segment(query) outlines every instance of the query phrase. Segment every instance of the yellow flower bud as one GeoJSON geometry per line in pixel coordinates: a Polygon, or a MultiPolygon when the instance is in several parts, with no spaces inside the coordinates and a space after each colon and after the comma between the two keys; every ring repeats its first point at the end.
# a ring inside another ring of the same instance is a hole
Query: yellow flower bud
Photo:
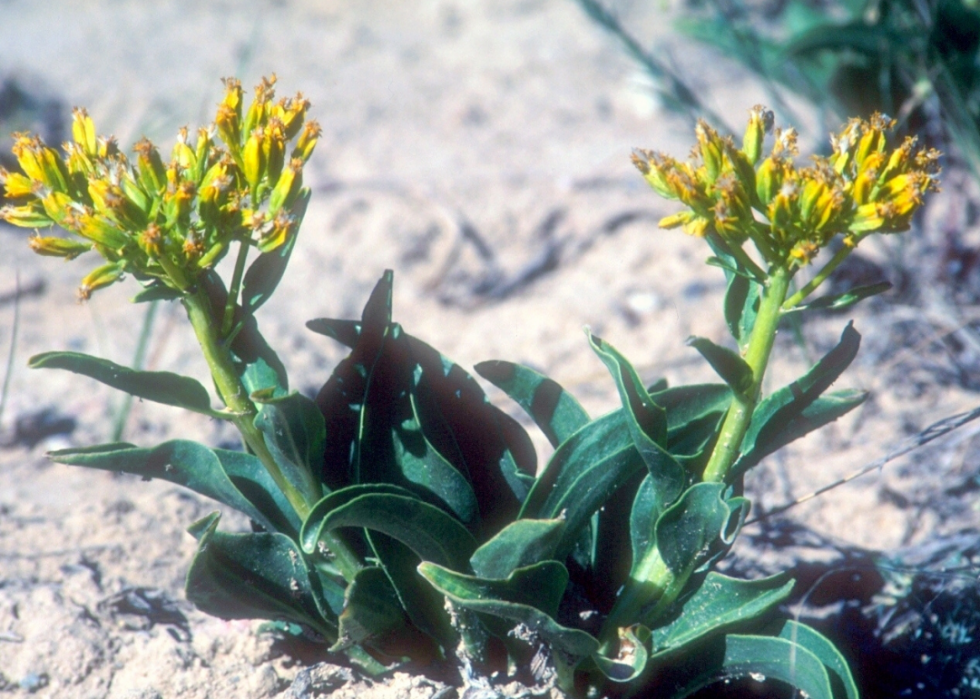
{"type": "Polygon", "coordinates": [[[213,146],[209,129],[201,127],[198,131],[198,136],[195,148],[195,166],[192,178],[195,182],[199,182],[208,168],[213,146]]]}
{"type": "Polygon", "coordinates": [[[36,200],[21,206],[6,206],[0,209],[0,218],[12,225],[27,228],[43,228],[52,226],[54,223],[46,213],[40,201],[36,200]]]}
{"type": "Polygon", "coordinates": [[[219,105],[215,120],[215,125],[219,135],[226,145],[233,157],[238,161],[241,157],[241,131],[240,116],[231,108],[225,104],[219,105]]]}
{"type": "Polygon", "coordinates": [[[303,164],[301,160],[297,158],[290,161],[289,165],[282,172],[269,198],[269,211],[271,215],[275,216],[281,208],[287,208],[291,207],[302,185],[302,172],[303,164]]]}
{"type": "Polygon", "coordinates": [[[260,251],[264,253],[273,251],[287,243],[295,230],[295,223],[292,217],[281,210],[272,221],[270,226],[265,229],[258,242],[258,247],[260,251]]]}
{"type": "Polygon", "coordinates": [[[285,140],[283,124],[279,118],[273,116],[265,130],[265,136],[262,143],[263,157],[266,163],[266,177],[270,183],[277,181],[283,169],[285,154],[285,140]]]}
{"type": "Polygon", "coordinates": [[[36,253],[43,256],[61,257],[68,261],[92,249],[92,245],[70,239],[58,237],[43,237],[39,235],[34,235],[28,241],[29,247],[36,253]]]}
{"type": "Polygon", "coordinates": [[[306,122],[298,139],[297,144],[292,153],[291,158],[300,158],[304,163],[308,161],[322,133],[322,129],[316,120],[311,120],[306,122]]]}
{"type": "Polygon", "coordinates": [[[17,172],[10,172],[3,168],[0,168],[0,178],[3,182],[5,190],[5,197],[13,200],[30,198],[35,196],[35,185],[29,178],[22,174],[17,172]]]}
{"type": "Polygon", "coordinates": [[[719,176],[722,166],[722,148],[721,139],[715,130],[710,127],[704,120],[698,120],[695,131],[698,142],[699,153],[704,164],[707,183],[713,185],[719,176]]]}
{"type": "Polygon", "coordinates": [[[85,109],[79,108],[74,108],[72,116],[72,136],[74,141],[88,157],[96,157],[98,154],[98,141],[95,126],[93,121],[85,109]]]}
{"type": "Polygon", "coordinates": [[[79,214],[70,216],[65,222],[65,226],[74,232],[104,248],[112,250],[119,250],[125,247],[129,242],[129,237],[110,220],[86,210],[79,214]]]}
{"type": "Polygon", "coordinates": [[[280,113],[277,114],[283,123],[284,135],[287,141],[291,140],[299,134],[304,122],[305,116],[310,104],[301,93],[297,93],[295,97],[291,100],[286,100],[281,103],[280,113]]]}
{"type": "Polygon", "coordinates": [[[137,171],[140,184],[147,193],[153,196],[159,195],[165,188],[167,184],[167,175],[165,167],[156,146],[144,137],[134,147],[137,157],[137,171]]]}
{"type": "Polygon", "coordinates": [[[771,131],[774,123],[774,116],[773,112],[760,105],[756,105],[750,111],[749,123],[743,137],[742,151],[751,165],[755,165],[760,161],[765,135],[771,131]]]}
{"type": "Polygon", "coordinates": [[[246,114],[243,125],[243,134],[250,134],[257,128],[265,125],[269,115],[269,104],[274,95],[274,86],[277,79],[274,73],[268,78],[263,77],[259,85],[255,86],[255,96],[246,114]]]}
{"type": "Polygon", "coordinates": [[[124,271],[124,266],[122,262],[116,262],[103,265],[95,269],[84,277],[78,290],[78,294],[79,300],[83,301],[88,300],[93,292],[99,289],[110,285],[122,279],[124,271]]]}
{"type": "Polygon", "coordinates": [[[695,217],[694,213],[690,211],[683,211],[661,218],[658,224],[659,227],[665,229],[671,229],[689,224],[695,217]]]}
{"type": "Polygon", "coordinates": [[[149,257],[159,257],[162,252],[162,248],[164,237],[163,233],[158,225],[154,223],[150,223],[142,233],[138,236],[138,245],[149,257]]]}
{"type": "Polygon", "coordinates": [[[197,158],[195,152],[187,143],[188,133],[187,127],[182,127],[179,132],[178,138],[172,152],[172,159],[183,171],[193,172],[197,164],[197,158]]]}
{"type": "Polygon", "coordinates": [[[245,144],[243,151],[243,173],[248,184],[253,197],[257,194],[258,187],[266,168],[266,163],[263,156],[262,144],[265,138],[265,130],[261,127],[252,131],[245,144]]]}
{"type": "Polygon", "coordinates": [[[50,191],[40,199],[45,212],[49,218],[59,225],[63,225],[73,203],[70,197],[62,192],[58,191],[50,191]]]}
{"type": "Polygon", "coordinates": [[[785,162],[777,156],[770,156],[763,161],[756,172],[756,193],[761,206],[766,207],[781,188],[786,176],[786,169],[785,162]]]}
{"type": "Polygon", "coordinates": [[[880,209],[880,205],[876,203],[869,203],[857,207],[856,211],[851,220],[848,230],[855,232],[862,232],[875,231],[881,228],[884,224],[885,220],[880,209]]]}

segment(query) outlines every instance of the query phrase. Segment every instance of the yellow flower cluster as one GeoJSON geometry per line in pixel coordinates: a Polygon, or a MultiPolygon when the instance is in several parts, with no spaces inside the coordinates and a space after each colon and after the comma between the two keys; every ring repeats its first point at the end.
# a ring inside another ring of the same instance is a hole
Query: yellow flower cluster
{"type": "Polygon", "coordinates": [[[287,243],[299,227],[310,191],[302,187],[302,171],[321,133],[317,122],[304,120],[310,103],[302,96],[274,101],[274,76],[261,82],[250,105],[245,110],[241,85],[236,79],[225,79],[225,93],[212,126],[200,129],[192,145],[186,128],[181,129],[167,164],[154,144],[145,138],[134,146],[134,160],[127,159],[112,138],[98,137],[92,120],[82,108],[73,111],[72,141],[63,145],[63,155],[29,134],[15,134],[13,152],[24,173],[0,171],[9,205],[0,210],[0,218],[19,226],[38,229],[57,225],[79,237],[33,236],[30,245],[37,253],[71,259],[93,248],[107,261],[84,278],[79,291],[81,299],[121,278],[127,271],[145,283],[158,280],[174,290],[187,291],[202,272],[216,265],[236,239],[269,252],[287,243]]]}
{"type": "Polygon", "coordinates": [[[737,247],[750,238],[769,264],[806,264],[839,233],[850,246],[867,233],[906,231],[926,192],[937,188],[939,152],[933,149],[916,150],[916,138],[907,138],[897,148],[890,145],[888,135],[896,123],[877,113],[869,120],[853,119],[831,140],[833,152],[829,158],[814,157],[812,165],[798,168],[792,158],[798,154],[796,131],[775,129],[770,154],[762,159],[762,145],[767,133],[773,132],[773,113],[760,106],[753,107],[741,148],[736,147],[732,137],[722,137],[703,121],[696,126],[697,143],[688,162],[681,162],[658,152],[635,150],[632,160],[655,191],[667,198],[681,201],[688,209],[660,220],[663,228],[681,227],[688,233],[702,237],[713,231],[737,247]]]}

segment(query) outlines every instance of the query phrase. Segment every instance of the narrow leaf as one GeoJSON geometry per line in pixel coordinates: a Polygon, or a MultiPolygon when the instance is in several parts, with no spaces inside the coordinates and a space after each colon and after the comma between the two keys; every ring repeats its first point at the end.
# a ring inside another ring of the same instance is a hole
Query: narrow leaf
{"type": "Polygon", "coordinates": [[[325,596],[318,578],[309,574],[302,551],[286,536],[277,533],[229,534],[216,531],[220,514],[215,513],[193,525],[189,530],[199,540],[198,549],[187,575],[186,592],[188,599],[204,612],[223,619],[253,619],[260,618],[291,621],[305,625],[332,641],[336,640],[336,620],[317,601],[325,596]]]}
{"type": "Polygon", "coordinates": [[[753,620],[772,609],[790,595],[795,582],[781,575],[750,581],[736,579],[710,571],[696,590],[683,604],[679,614],[672,622],[653,630],[652,635],[653,658],[680,651],[698,642],[710,634],[727,631],[753,620]]]}
{"type": "Polygon", "coordinates": [[[694,347],[708,362],[724,381],[736,392],[743,393],[751,387],[753,380],[753,372],[751,368],[739,354],[727,348],[717,345],[706,338],[692,336],[687,340],[687,344],[694,347]]]}
{"type": "Polygon", "coordinates": [[[111,471],[131,473],[146,478],[156,478],[180,485],[227,505],[245,514],[270,531],[285,529],[288,533],[297,531],[299,523],[291,509],[281,510],[272,493],[278,491],[256,457],[244,453],[210,449],[193,441],[173,440],[151,449],[138,448],[130,444],[119,443],[51,452],[49,456],[54,462],[111,471]],[[261,508],[236,485],[235,478],[250,483],[253,499],[267,506],[261,508]],[[237,454],[234,473],[227,473],[223,463],[228,454],[237,454]],[[264,493],[266,502],[260,497],[255,497],[259,492],[264,493]]]}
{"type": "Polygon", "coordinates": [[[476,550],[470,560],[470,565],[478,577],[490,579],[506,579],[515,569],[525,567],[552,558],[565,526],[564,518],[540,520],[532,519],[522,519],[508,525],[489,541],[476,550]]]}
{"type": "Polygon", "coordinates": [[[171,288],[161,283],[155,283],[145,287],[132,298],[131,303],[143,303],[157,301],[167,301],[181,298],[181,292],[171,288]]]}
{"type": "Polygon", "coordinates": [[[313,401],[299,394],[294,394],[270,400],[262,404],[253,424],[264,434],[266,444],[279,467],[290,482],[305,495],[308,501],[316,501],[323,495],[318,475],[322,472],[325,442],[325,431],[324,418],[313,401]]]}
{"type": "Polygon", "coordinates": [[[300,540],[305,551],[312,553],[323,533],[339,527],[362,527],[383,533],[403,543],[415,552],[422,560],[433,561],[458,570],[469,570],[468,560],[477,546],[471,534],[455,519],[440,509],[416,498],[387,492],[376,492],[361,495],[338,507],[334,507],[329,495],[314,506],[302,528],[300,540]]]}
{"type": "Polygon", "coordinates": [[[357,344],[361,329],[361,323],[358,321],[321,318],[311,320],[306,322],[306,327],[313,332],[329,337],[352,349],[357,344]]]}
{"type": "Polygon", "coordinates": [[[209,395],[206,389],[196,380],[168,372],[136,371],[110,361],[75,352],[48,352],[32,356],[28,364],[30,368],[52,368],[63,369],[87,376],[109,386],[143,399],[183,408],[210,416],[224,419],[228,417],[212,409],[209,395]]]}
{"type": "Polygon", "coordinates": [[[526,568],[518,569],[506,580],[484,580],[461,574],[432,563],[421,563],[419,573],[436,589],[456,604],[474,611],[499,617],[525,625],[549,645],[577,659],[584,658],[598,651],[598,641],[590,635],[582,631],[561,626],[543,609],[556,608],[567,581],[567,572],[561,564],[554,561],[548,561],[526,568]]]}
{"type": "Polygon", "coordinates": [[[834,382],[854,359],[860,345],[860,335],[853,327],[853,323],[848,323],[842,334],[840,342],[808,371],[803,377],[776,391],[761,402],[754,411],[741,448],[742,454],[748,454],[757,449],[765,450],[768,444],[777,442],[778,435],[782,432],[834,382]]]}
{"type": "Polygon", "coordinates": [[[539,427],[552,445],[556,447],[589,421],[589,416],[576,399],[553,380],[527,367],[504,361],[495,360],[480,363],[474,366],[476,372],[499,388],[520,405],[539,427]]]}
{"type": "MultiPolygon", "coordinates": [[[[293,234],[285,244],[275,250],[259,255],[249,267],[244,276],[242,286],[242,303],[245,314],[251,316],[259,308],[269,300],[282,278],[297,240],[298,236],[293,234]]],[[[310,197],[310,190],[305,190],[296,201],[298,209],[292,214],[302,221],[310,197]]]]}
{"type": "Polygon", "coordinates": [[[857,286],[841,294],[826,296],[816,299],[807,304],[795,307],[786,312],[784,316],[798,311],[817,310],[842,310],[850,307],[865,299],[884,293],[892,288],[892,284],[888,282],[881,282],[876,284],[857,286]]]}
{"type": "Polygon", "coordinates": [[[848,664],[844,657],[832,642],[817,631],[806,625],[787,620],[779,633],[779,637],[794,643],[808,650],[818,657],[825,667],[835,674],[841,684],[848,699],[858,699],[859,695],[858,689],[848,664]]]}

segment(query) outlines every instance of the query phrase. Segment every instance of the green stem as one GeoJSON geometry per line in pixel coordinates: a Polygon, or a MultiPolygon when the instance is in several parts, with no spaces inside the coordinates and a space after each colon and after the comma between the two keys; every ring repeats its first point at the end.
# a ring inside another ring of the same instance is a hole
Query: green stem
{"type": "Polygon", "coordinates": [[[237,303],[249,250],[249,245],[247,241],[241,241],[237,257],[230,287],[228,292],[222,320],[220,338],[227,338],[232,330],[235,308],[237,303]]]}
{"type": "Polygon", "coordinates": [[[791,297],[784,302],[782,310],[788,310],[796,306],[824,282],[849,255],[856,247],[860,239],[858,236],[844,238],[844,244],[814,278],[791,297]]]}
{"type": "MultiPolygon", "coordinates": [[[[264,437],[254,423],[258,411],[240,380],[236,371],[229,351],[219,338],[209,299],[201,288],[184,296],[183,303],[210,370],[217,389],[246,445],[261,462],[294,509],[301,520],[305,520],[314,503],[307,502],[303,495],[285,476],[267,447],[264,437]]],[[[335,557],[335,563],[348,582],[352,581],[356,573],[363,567],[355,553],[335,533],[324,534],[324,541],[335,557]]]]}
{"type": "Polygon", "coordinates": [[[723,424],[718,440],[703,474],[703,482],[723,482],[739,454],[739,450],[757,401],[782,312],[782,306],[794,272],[784,265],[775,268],[768,280],[754,325],[745,357],[746,362],[752,370],[752,384],[743,394],[736,393],[723,424]]]}

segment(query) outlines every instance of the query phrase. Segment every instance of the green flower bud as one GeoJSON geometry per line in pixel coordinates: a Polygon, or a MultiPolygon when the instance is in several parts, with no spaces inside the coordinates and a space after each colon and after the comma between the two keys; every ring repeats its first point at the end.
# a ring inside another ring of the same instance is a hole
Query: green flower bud
{"type": "Polygon", "coordinates": [[[743,138],[742,151],[751,165],[754,166],[760,161],[765,135],[771,131],[774,123],[774,116],[773,112],[760,105],[756,105],[750,111],[749,122],[743,138]]]}
{"type": "Polygon", "coordinates": [[[85,109],[75,108],[72,114],[72,136],[74,141],[88,157],[95,157],[98,155],[98,141],[94,123],[85,109]]]}
{"type": "Polygon", "coordinates": [[[290,161],[289,165],[282,172],[270,196],[269,203],[269,213],[274,216],[283,208],[291,207],[302,185],[302,172],[303,164],[301,160],[297,158],[290,161]]]}
{"type": "Polygon", "coordinates": [[[167,182],[166,168],[158,150],[154,144],[144,137],[134,147],[137,157],[136,167],[140,184],[147,193],[153,196],[157,196],[165,189],[167,182]]]}
{"type": "Polygon", "coordinates": [[[291,156],[293,158],[300,158],[304,163],[308,161],[311,156],[319,138],[322,134],[322,130],[319,124],[316,120],[311,120],[306,122],[296,144],[291,156]]]}
{"type": "Polygon", "coordinates": [[[78,296],[81,301],[88,300],[93,292],[110,285],[122,279],[124,271],[124,264],[121,262],[116,262],[103,265],[95,269],[84,277],[78,290],[78,296]]]}
{"type": "Polygon", "coordinates": [[[265,138],[265,130],[260,127],[252,131],[245,144],[243,151],[243,173],[248,184],[253,197],[256,197],[259,185],[266,168],[266,163],[264,159],[262,145],[265,138]]]}
{"type": "Polygon", "coordinates": [[[21,206],[6,206],[0,209],[0,218],[14,226],[29,228],[43,228],[52,226],[54,223],[46,213],[40,201],[36,200],[21,206]]]}

